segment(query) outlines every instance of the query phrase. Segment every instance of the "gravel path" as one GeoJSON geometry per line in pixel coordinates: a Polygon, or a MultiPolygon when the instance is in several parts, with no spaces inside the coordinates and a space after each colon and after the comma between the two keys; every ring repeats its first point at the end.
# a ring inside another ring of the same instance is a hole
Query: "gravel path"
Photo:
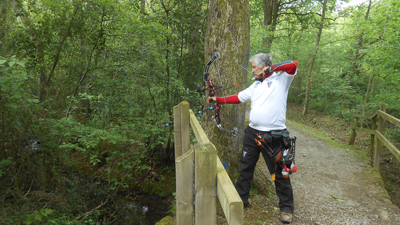
{"type": "MultiPolygon", "coordinates": [[[[292,136],[297,136],[296,149],[296,163],[298,167],[298,171],[291,176],[295,202],[295,212],[292,224],[396,224],[400,224],[400,210],[390,202],[387,192],[384,188],[381,176],[371,168],[366,161],[359,157],[360,153],[349,149],[338,147],[341,144],[330,144],[331,140],[325,140],[318,137],[290,121],[288,128],[292,136]]],[[[266,166],[260,167],[267,172],[266,166]]]]}

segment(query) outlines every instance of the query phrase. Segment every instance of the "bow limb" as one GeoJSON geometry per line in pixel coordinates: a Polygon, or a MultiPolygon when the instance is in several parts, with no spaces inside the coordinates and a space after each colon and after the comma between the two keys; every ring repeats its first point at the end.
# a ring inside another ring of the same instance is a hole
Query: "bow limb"
{"type": "Polygon", "coordinates": [[[230,130],[223,127],[222,126],[220,123],[219,110],[220,106],[219,105],[215,107],[218,108],[218,114],[216,111],[216,115],[212,117],[213,120],[218,128],[223,131],[228,133],[232,133],[233,136],[236,136],[238,132],[238,129],[236,127],[232,127],[234,128],[230,130]]]}

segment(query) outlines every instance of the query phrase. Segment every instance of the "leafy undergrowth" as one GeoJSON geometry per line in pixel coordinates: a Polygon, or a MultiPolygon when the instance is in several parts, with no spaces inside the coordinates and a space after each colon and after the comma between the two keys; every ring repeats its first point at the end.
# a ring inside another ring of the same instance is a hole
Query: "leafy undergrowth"
{"type": "MultiPolygon", "coordinates": [[[[337,139],[346,144],[349,142],[352,124],[353,121],[348,121],[334,117],[325,115],[322,113],[309,109],[307,114],[303,116],[302,113],[303,109],[303,105],[300,105],[288,102],[287,119],[324,131],[330,134],[337,139]]],[[[389,194],[391,200],[396,206],[400,207],[400,163],[387,148],[383,147],[381,156],[380,167],[380,173],[385,184],[385,187],[389,194]]],[[[386,123],[384,135],[386,137],[400,149],[400,131],[392,127],[386,123]]],[[[355,144],[366,152],[369,152],[370,135],[358,132],[356,137],[355,144]]],[[[370,128],[368,123],[365,127],[370,128]]]]}
{"type": "MultiPolygon", "coordinates": [[[[71,166],[59,164],[56,168],[57,176],[52,179],[42,178],[44,169],[47,162],[44,154],[33,155],[26,167],[24,175],[31,179],[14,178],[11,173],[3,174],[0,191],[0,224],[127,224],[135,224],[137,220],[142,224],[153,224],[159,219],[166,215],[169,207],[172,203],[173,199],[172,193],[175,189],[175,176],[173,167],[165,165],[161,167],[154,163],[146,169],[130,170],[126,173],[117,173],[106,176],[101,175],[107,169],[100,165],[95,166],[88,162],[80,153],[70,155],[71,166]],[[13,188],[12,183],[18,183],[20,188],[13,188]],[[120,181],[117,185],[114,181],[120,181]],[[133,174],[131,177],[126,174],[133,174]]],[[[109,164],[107,167],[118,168],[117,164],[113,165],[109,164]]]]}

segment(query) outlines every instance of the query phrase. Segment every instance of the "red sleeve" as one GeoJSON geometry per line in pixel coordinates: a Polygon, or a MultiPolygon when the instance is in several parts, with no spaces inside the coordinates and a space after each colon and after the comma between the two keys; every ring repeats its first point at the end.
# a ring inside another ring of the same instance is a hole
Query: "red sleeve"
{"type": "Polygon", "coordinates": [[[233,95],[224,97],[217,97],[217,103],[222,104],[237,104],[241,103],[238,97],[238,94],[233,95]]]}
{"type": "Polygon", "coordinates": [[[284,71],[289,74],[292,75],[294,75],[296,73],[298,65],[297,61],[293,61],[294,60],[290,61],[286,61],[278,63],[274,65],[273,66],[273,71],[284,71]]]}

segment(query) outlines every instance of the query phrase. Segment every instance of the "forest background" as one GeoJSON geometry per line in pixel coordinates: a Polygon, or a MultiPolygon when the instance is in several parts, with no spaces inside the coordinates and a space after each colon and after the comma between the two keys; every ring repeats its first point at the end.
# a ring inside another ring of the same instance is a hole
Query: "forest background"
{"type": "MultiPolygon", "coordinates": [[[[113,0],[2,0],[0,6],[0,223],[9,224],[90,224],[119,222],[124,214],[118,210],[118,196],[132,197],[131,192],[154,194],[164,197],[172,197],[175,190],[174,180],[173,107],[185,99],[195,112],[204,111],[205,116],[212,116],[203,108],[204,100],[195,90],[204,87],[203,72],[205,63],[209,60],[204,52],[209,5],[209,0],[149,0],[145,1],[113,0]]],[[[301,106],[305,118],[308,108],[328,117],[351,123],[353,114],[370,114],[384,104],[388,113],[399,118],[400,98],[399,86],[400,54],[400,2],[393,0],[367,1],[359,6],[341,7],[343,1],[327,0],[250,0],[250,55],[262,52],[271,52],[275,63],[288,60],[298,60],[299,68],[289,94],[289,105],[301,106]]],[[[400,132],[393,127],[387,127],[389,139],[400,140],[400,132]]],[[[203,115],[196,113],[200,121],[203,115]]],[[[237,71],[243,70],[238,64],[237,71]]]]}

